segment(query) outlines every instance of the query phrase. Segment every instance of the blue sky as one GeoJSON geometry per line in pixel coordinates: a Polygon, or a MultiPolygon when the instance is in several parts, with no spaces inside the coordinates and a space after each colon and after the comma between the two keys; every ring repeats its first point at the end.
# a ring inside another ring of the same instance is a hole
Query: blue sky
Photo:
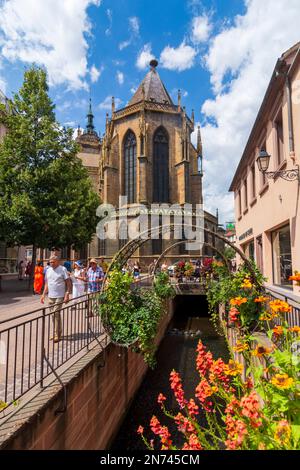
{"type": "Polygon", "coordinates": [[[182,89],[182,101],[189,114],[194,108],[196,121],[201,124],[204,151],[205,189],[206,208],[214,213],[218,206],[222,222],[232,219],[233,197],[227,192],[277,59],[287,49],[299,40],[300,8],[297,0],[175,0],[0,0],[0,88],[9,96],[21,86],[24,68],[34,62],[47,68],[50,84],[50,93],[56,105],[57,117],[61,123],[74,127],[79,124],[84,128],[90,89],[97,132],[104,133],[105,113],[110,110],[110,96],[115,96],[118,107],[124,107],[147,72],[149,59],[154,55],[159,61],[158,71],[172,98],[176,101],[178,88],[182,89]]]}

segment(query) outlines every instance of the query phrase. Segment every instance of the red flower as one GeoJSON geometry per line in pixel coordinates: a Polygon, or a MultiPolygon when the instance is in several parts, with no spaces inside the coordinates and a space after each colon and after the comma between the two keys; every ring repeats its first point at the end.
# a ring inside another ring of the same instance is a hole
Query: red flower
{"type": "Polygon", "coordinates": [[[213,395],[214,391],[207,380],[204,377],[200,382],[196,388],[196,396],[199,400],[203,407],[205,411],[212,411],[212,405],[213,405],[212,401],[206,399],[213,395]]]}
{"type": "Polygon", "coordinates": [[[178,430],[184,434],[197,432],[192,422],[186,417],[181,414],[183,413],[178,413],[175,417],[174,419],[177,426],[178,430]]]}
{"type": "Polygon", "coordinates": [[[191,398],[187,406],[188,407],[189,415],[193,418],[194,416],[199,414],[199,409],[198,405],[196,405],[195,401],[192,399],[191,398]]]}
{"type": "Polygon", "coordinates": [[[229,450],[235,450],[241,447],[244,440],[245,435],[247,434],[247,428],[245,423],[239,419],[234,419],[229,413],[225,419],[227,435],[228,439],[225,441],[226,449],[229,450]]]}
{"type": "Polygon", "coordinates": [[[202,447],[196,434],[191,434],[189,437],[189,442],[184,444],[184,445],[182,448],[182,450],[202,450],[202,447]]]}
{"type": "Polygon", "coordinates": [[[239,321],[239,315],[240,313],[236,307],[231,307],[229,311],[228,316],[229,321],[235,323],[239,321]]]}
{"type": "Polygon", "coordinates": [[[165,400],[166,402],[166,398],[161,392],[158,397],[157,402],[162,405],[164,402],[165,400]]]}
{"type": "Polygon", "coordinates": [[[142,435],[144,432],[144,428],[141,426],[139,426],[137,432],[137,433],[142,435]]]}
{"type": "Polygon", "coordinates": [[[249,418],[251,423],[252,427],[256,428],[261,426],[262,424],[261,416],[260,407],[258,396],[256,392],[252,391],[248,396],[244,396],[241,400],[240,402],[241,410],[241,414],[246,417],[249,418]]]}
{"type": "Polygon", "coordinates": [[[200,374],[200,375],[205,376],[206,374],[210,369],[213,363],[213,358],[211,352],[206,352],[206,348],[203,344],[201,340],[200,340],[198,344],[197,349],[198,354],[196,358],[196,367],[200,374]]]}
{"type": "Polygon", "coordinates": [[[173,370],[170,375],[171,388],[177,401],[181,408],[184,408],[187,404],[187,400],[185,400],[184,396],[184,392],[180,376],[177,372],[173,370]]]}

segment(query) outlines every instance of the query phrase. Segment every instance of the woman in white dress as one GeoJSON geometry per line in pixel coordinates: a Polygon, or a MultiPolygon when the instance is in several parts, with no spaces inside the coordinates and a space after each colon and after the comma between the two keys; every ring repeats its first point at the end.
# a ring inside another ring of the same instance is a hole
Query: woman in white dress
{"type": "Polygon", "coordinates": [[[73,284],[72,299],[75,299],[79,297],[84,295],[85,291],[85,281],[86,279],[84,267],[80,261],[76,261],[75,264],[74,262],[75,266],[74,272],[72,278],[73,284]]]}

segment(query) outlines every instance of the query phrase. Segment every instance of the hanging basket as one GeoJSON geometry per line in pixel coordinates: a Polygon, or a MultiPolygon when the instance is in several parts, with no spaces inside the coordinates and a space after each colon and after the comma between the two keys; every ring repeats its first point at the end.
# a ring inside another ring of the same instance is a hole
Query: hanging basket
{"type": "MultiPolygon", "coordinates": [[[[111,341],[114,345],[122,347],[127,348],[127,349],[135,346],[138,344],[139,338],[137,337],[134,339],[130,341],[124,343],[119,341],[117,341],[113,338],[114,334],[113,334],[115,328],[113,324],[110,320],[109,315],[102,314],[101,309],[101,303],[100,306],[100,310],[99,312],[101,320],[102,325],[106,333],[110,338],[111,341]]],[[[102,303],[103,305],[103,300],[102,303]]]]}

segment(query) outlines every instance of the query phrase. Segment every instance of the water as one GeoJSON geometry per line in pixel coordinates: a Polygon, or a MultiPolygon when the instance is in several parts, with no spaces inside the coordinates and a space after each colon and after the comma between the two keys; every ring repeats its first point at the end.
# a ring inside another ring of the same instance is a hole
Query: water
{"type": "MultiPolygon", "coordinates": [[[[145,450],[145,446],[137,432],[138,425],[144,426],[146,436],[150,439],[155,438],[149,427],[150,418],[155,414],[162,424],[168,425],[170,430],[175,431],[171,421],[162,412],[157,402],[157,396],[161,391],[167,398],[167,408],[177,413],[179,409],[170,389],[169,382],[170,372],[174,369],[181,374],[186,398],[193,398],[195,388],[199,382],[199,376],[196,370],[195,362],[196,356],[196,348],[200,338],[217,360],[218,356],[228,361],[228,352],[224,339],[217,334],[210,320],[207,316],[207,306],[204,298],[200,301],[198,296],[192,297],[184,297],[175,299],[175,314],[157,353],[157,367],[153,370],[149,370],[130,408],[115,440],[111,446],[111,450],[145,450]]],[[[176,442],[174,438],[174,442],[180,445],[180,436],[176,442]]],[[[172,433],[172,438],[176,434],[172,433]]]]}

